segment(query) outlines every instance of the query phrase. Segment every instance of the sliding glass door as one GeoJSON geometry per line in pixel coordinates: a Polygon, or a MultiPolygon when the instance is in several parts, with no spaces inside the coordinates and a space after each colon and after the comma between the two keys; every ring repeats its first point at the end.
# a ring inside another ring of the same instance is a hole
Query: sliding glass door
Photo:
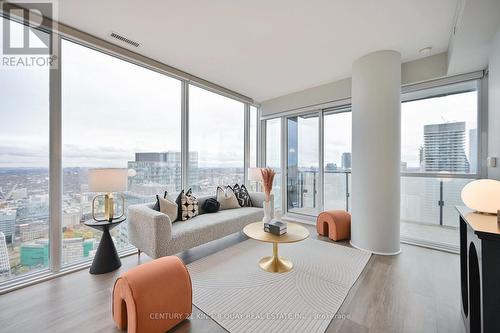
{"type": "Polygon", "coordinates": [[[273,169],[276,173],[273,184],[274,204],[274,208],[277,210],[281,210],[281,118],[274,118],[266,121],[266,126],[265,124],[266,132],[266,143],[265,152],[266,162],[265,166],[273,169]]]}
{"type": "Polygon", "coordinates": [[[287,208],[288,212],[310,215],[315,215],[319,213],[320,205],[320,197],[319,160],[320,156],[319,151],[319,113],[317,112],[311,114],[296,116],[287,118],[287,208]]]}
{"type": "Polygon", "coordinates": [[[408,241],[429,243],[452,249],[458,249],[458,214],[454,206],[463,205],[460,194],[464,186],[481,175],[479,154],[480,150],[479,139],[478,81],[470,81],[457,84],[438,87],[404,94],[401,109],[401,234],[401,238],[408,241]]]}
{"type": "Polygon", "coordinates": [[[349,210],[349,187],[351,172],[351,149],[352,133],[351,126],[352,116],[350,108],[343,108],[338,110],[324,111],[324,178],[324,210],[349,210]]]}

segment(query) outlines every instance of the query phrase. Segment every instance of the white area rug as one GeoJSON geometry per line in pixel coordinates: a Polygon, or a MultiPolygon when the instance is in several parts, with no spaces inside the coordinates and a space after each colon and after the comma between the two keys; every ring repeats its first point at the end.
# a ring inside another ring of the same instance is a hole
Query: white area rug
{"type": "Polygon", "coordinates": [[[291,272],[283,273],[270,273],[262,270],[258,265],[260,257],[272,255],[272,244],[259,242],[250,239],[196,261],[188,265],[193,285],[193,303],[223,327],[230,332],[324,332],[340,307],[348,293],[370,258],[370,253],[355,249],[318,240],[309,239],[293,244],[279,244],[279,255],[289,259],[295,264],[291,272]]]}

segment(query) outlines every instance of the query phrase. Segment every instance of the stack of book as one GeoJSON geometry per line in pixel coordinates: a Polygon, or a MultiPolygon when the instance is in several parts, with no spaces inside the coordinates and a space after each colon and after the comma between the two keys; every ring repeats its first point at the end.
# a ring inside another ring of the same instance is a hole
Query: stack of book
{"type": "Polygon", "coordinates": [[[286,233],[287,231],[287,224],[281,221],[280,221],[273,219],[271,221],[264,223],[264,231],[267,232],[280,236],[286,233]]]}

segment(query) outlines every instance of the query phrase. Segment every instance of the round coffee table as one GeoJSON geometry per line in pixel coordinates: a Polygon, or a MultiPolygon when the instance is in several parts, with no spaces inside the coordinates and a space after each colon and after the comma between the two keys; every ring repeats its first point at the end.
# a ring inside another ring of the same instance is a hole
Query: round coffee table
{"type": "Polygon", "coordinates": [[[287,233],[280,236],[265,232],[264,229],[263,222],[259,221],[250,224],[244,227],[243,232],[249,237],[256,240],[264,242],[273,243],[273,255],[264,257],[259,262],[259,266],[264,270],[269,272],[278,273],[287,272],[291,270],[294,264],[289,260],[278,256],[278,243],[292,243],[304,240],[309,236],[309,231],[304,227],[294,223],[287,223],[287,233]]]}

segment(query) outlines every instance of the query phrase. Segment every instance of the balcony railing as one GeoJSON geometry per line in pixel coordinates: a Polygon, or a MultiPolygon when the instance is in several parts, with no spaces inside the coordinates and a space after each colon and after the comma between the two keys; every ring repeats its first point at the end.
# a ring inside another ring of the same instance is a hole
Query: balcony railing
{"type": "MultiPolygon", "coordinates": [[[[457,228],[458,217],[454,207],[463,204],[461,200],[461,192],[464,186],[475,179],[475,175],[460,175],[460,177],[441,177],[433,175],[417,174],[408,175],[404,174],[401,177],[401,221],[422,224],[457,228]]],[[[325,170],[323,179],[324,183],[323,199],[324,205],[319,204],[320,196],[318,195],[320,190],[319,175],[318,171],[310,170],[302,170],[297,172],[296,177],[289,177],[287,186],[288,194],[288,211],[305,214],[314,214],[320,210],[341,209],[349,210],[351,171],[337,171],[325,170]]]]}

